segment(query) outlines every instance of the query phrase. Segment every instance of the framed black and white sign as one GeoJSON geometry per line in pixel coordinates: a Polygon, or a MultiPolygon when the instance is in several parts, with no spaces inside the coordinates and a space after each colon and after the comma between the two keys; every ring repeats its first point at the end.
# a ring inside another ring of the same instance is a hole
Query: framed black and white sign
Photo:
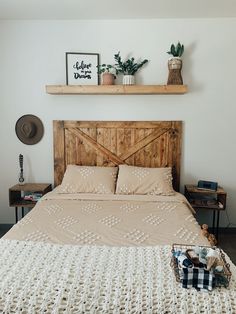
{"type": "Polygon", "coordinates": [[[95,53],[82,53],[66,52],[66,84],[69,85],[98,85],[99,83],[99,79],[98,70],[97,66],[99,65],[99,54],[95,53]]]}

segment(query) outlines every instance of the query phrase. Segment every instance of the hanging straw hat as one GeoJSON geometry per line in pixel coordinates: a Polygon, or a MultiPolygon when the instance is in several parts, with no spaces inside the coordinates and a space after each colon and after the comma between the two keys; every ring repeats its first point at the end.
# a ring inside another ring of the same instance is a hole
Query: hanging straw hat
{"type": "Polygon", "coordinates": [[[23,116],[17,120],[15,127],[16,134],[20,141],[24,143],[24,144],[31,145],[38,143],[41,139],[44,133],[44,129],[42,121],[36,116],[27,114],[23,116]]]}

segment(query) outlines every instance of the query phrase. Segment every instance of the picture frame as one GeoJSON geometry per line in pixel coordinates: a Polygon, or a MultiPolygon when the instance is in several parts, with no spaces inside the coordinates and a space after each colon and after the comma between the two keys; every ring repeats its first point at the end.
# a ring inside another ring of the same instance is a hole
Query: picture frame
{"type": "Polygon", "coordinates": [[[84,53],[70,52],[66,52],[66,84],[69,85],[98,85],[99,83],[98,64],[99,66],[99,54],[97,53],[84,53]]]}

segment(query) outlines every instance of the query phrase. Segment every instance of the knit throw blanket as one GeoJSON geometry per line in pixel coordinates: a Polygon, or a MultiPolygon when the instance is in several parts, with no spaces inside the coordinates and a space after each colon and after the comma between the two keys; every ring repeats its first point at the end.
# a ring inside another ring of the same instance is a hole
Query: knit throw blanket
{"type": "Polygon", "coordinates": [[[176,280],[170,265],[171,251],[171,246],[141,247],[107,247],[60,245],[9,240],[0,240],[0,313],[98,313],[192,313],[236,313],[236,286],[235,265],[230,266],[233,273],[229,288],[216,288],[211,293],[199,292],[194,289],[184,289],[176,280]]]}

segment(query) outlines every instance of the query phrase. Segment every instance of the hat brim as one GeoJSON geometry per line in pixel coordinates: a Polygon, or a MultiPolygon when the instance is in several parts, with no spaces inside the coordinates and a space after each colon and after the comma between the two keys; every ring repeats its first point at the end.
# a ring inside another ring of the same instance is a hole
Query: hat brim
{"type": "Polygon", "coordinates": [[[42,138],[44,133],[44,129],[42,121],[36,116],[34,115],[28,115],[30,114],[20,117],[17,121],[15,127],[15,131],[18,138],[21,142],[27,145],[32,145],[38,143],[42,138]],[[22,131],[22,125],[26,123],[33,123],[36,129],[35,135],[31,137],[27,137],[22,131]]]}

